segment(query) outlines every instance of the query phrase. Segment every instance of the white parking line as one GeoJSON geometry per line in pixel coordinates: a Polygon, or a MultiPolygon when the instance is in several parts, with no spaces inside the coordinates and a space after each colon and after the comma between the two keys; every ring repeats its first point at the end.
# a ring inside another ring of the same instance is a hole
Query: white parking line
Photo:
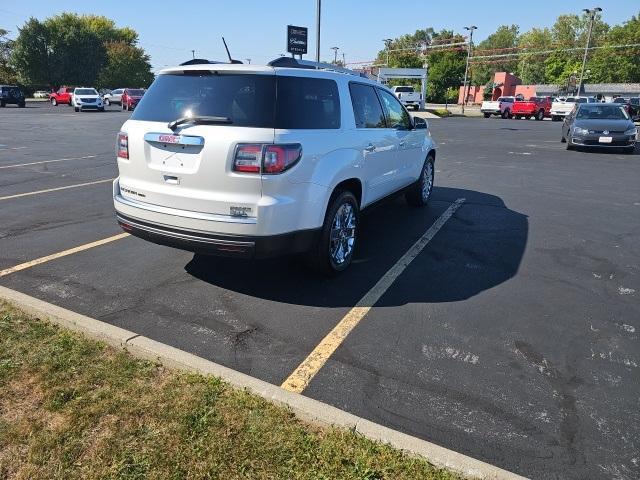
{"type": "Polygon", "coordinates": [[[292,392],[302,393],[329,358],[395,281],[433,238],[443,226],[464,203],[465,198],[458,198],[435,222],[359,301],[326,336],[286,380],[282,383],[281,387],[292,392]]]}
{"type": "Polygon", "coordinates": [[[94,158],[97,156],[95,155],[89,155],[87,156],[79,157],[65,158],[59,159],[49,160],[34,162],[20,164],[16,164],[4,166],[0,166],[0,169],[14,168],[18,167],[22,167],[41,164],[60,162],[67,161],[87,159],[94,158]]]}
{"type": "Polygon", "coordinates": [[[0,197],[0,201],[5,200],[28,196],[46,193],[68,189],[98,184],[109,182],[113,182],[114,178],[109,179],[104,179],[96,181],[77,184],[61,187],[30,192],[0,197]]]}
{"type": "MultiPolygon", "coordinates": [[[[0,151],[17,150],[25,149],[29,147],[25,146],[22,146],[20,147],[16,147],[4,148],[1,150],[0,151]]],[[[0,147],[8,147],[5,145],[0,145],[0,147]]]]}

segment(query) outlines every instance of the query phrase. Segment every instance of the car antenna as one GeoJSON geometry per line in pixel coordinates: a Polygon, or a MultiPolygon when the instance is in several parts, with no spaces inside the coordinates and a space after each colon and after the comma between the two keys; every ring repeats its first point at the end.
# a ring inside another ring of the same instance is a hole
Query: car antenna
{"type": "Polygon", "coordinates": [[[232,59],[228,47],[224,38],[223,36],[222,39],[229,59],[229,63],[234,64],[242,64],[243,62],[238,60],[232,59]]]}

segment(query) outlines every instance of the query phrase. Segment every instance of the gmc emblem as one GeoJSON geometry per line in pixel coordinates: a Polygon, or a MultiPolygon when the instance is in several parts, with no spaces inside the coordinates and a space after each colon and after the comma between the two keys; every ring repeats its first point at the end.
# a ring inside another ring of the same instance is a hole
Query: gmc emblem
{"type": "Polygon", "coordinates": [[[180,136],[167,134],[165,135],[159,135],[158,137],[158,141],[164,143],[170,143],[172,144],[179,143],[180,139],[180,136]]]}

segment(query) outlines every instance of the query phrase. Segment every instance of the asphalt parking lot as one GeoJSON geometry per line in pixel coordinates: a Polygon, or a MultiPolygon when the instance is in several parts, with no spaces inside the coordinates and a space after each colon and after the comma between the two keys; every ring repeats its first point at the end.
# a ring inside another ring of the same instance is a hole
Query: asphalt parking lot
{"type": "Polygon", "coordinates": [[[307,271],[294,257],[255,262],[203,257],[123,236],[114,219],[110,182],[117,174],[114,150],[115,134],[128,115],[114,107],[103,113],[75,113],[71,107],[40,104],[0,111],[0,284],[166,343],[280,386],[325,336],[459,197],[464,203],[349,334],[310,383],[304,394],[374,421],[532,478],[640,478],[640,150],[633,154],[565,151],[559,123],[475,118],[432,119],[431,132],[439,144],[435,189],[429,209],[410,209],[400,197],[370,210],[362,221],[361,242],[352,268],[337,279],[323,279],[307,271]],[[11,267],[104,239],[109,242],[11,273],[11,267]]]}

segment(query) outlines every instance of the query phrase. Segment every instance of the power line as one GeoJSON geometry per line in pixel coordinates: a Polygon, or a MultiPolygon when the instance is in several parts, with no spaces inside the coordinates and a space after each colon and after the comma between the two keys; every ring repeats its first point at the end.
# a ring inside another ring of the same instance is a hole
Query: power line
{"type": "MultiPolygon", "coordinates": [[[[575,47],[569,48],[535,51],[532,52],[524,51],[513,53],[489,55],[481,55],[472,57],[474,60],[479,59],[505,58],[512,57],[517,57],[521,55],[541,55],[559,52],[584,51],[584,47],[575,47]]],[[[606,48],[614,49],[623,48],[640,47],[640,43],[634,43],[636,44],[614,45],[608,45],[589,47],[589,50],[602,49],[608,49],[606,48]]]]}

